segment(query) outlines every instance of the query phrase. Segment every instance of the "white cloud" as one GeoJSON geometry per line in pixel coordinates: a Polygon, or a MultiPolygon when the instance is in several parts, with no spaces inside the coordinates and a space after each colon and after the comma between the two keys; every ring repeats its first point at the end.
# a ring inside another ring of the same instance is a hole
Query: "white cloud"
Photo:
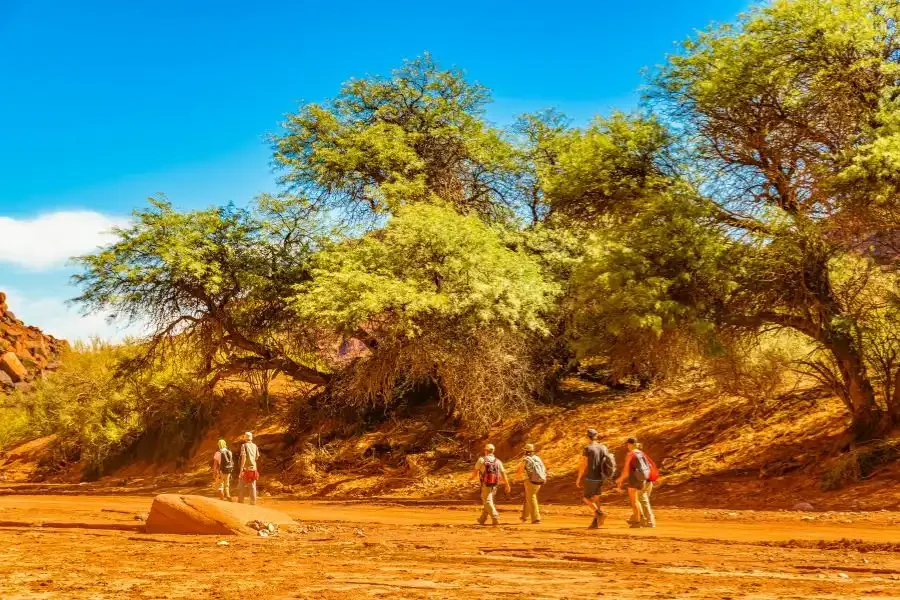
{"type": "Polygon", "coordinates": [[[100,314],[82,316],[75,307],[67,306],[65,298],[49,297],[30,297],[15,289],[6,288],[0,283],[0,290],[6,291],[8,308],[16,317],[27,325],[36,326],[46,333],[71,342],[88,340],[95,337],[110,341],[120,341],[126,337],[140,335],[143,328],[134,326],[127,327],[122,324],[111,324],[107,322],[106,315],[100,314]]]}
{"type": "Polygon", "coordinates": [[[50,213],[29,219],[18,219],[0,216],[0,262],[32,270],[42,270],[62,266],[73,256],[89,253],[112,240],[110,229],[127,224],[127,220],[91,211],[62,211],[50,213]]]}

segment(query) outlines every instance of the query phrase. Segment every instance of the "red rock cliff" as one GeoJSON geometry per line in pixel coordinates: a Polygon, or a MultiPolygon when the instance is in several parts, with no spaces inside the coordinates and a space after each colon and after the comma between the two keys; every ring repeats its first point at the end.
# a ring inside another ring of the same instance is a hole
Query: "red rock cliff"
{"type": "Polygon", "coordinates": [[[19,320],[15,316],[7,307],[5,294],[0,291],[0,393],[16,389],[28,389],[31,382],[45,371],[57,368],[60,355],[68,346],[67,342],[45,334],[38,327],[27,326],[19,320]]]}

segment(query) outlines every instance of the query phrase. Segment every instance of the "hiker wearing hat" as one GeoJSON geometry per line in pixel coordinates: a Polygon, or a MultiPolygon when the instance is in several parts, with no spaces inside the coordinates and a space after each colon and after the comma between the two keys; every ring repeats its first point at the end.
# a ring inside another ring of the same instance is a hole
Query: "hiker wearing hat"
{"type": "Polygon", "coordinates": [[[212,463],[214,478],[214,486],[219,494],[219,498],[223,500],[231,500],[230,489],[231,477],[234,465],[233,456],[231,452],[228,448],[225,440],[221,439],[218,442],[218,450],[215,452],[212,463]]]}
{"type": "Polygon", "coordinates": [[[541,459],[535,453],[535,448],[533,444],[529,443],[524,446],[525,456],[517,471],[518,475],[523,477],[525,492],[525,500],[520,519],[524,523],[529,517],[532,523],[540,523],[541,521],[538,499],[538,493],[541,487],[546,481],[546,469],[541,459]]]}
{"type": "Polygon", "coordinates": [[[631,528],[650,527],[655,527],[655,517],[650,504],[650,496],[654,482],[658,480],[659,475],[658,470],[652,459],[644,453],[638,440],[634,437],[629,437],[626,442],[628,453],[621,473],[617,481],[617,489],[622,492],[622,485],[627,482],[629,501],[633,511],[633,515],[628,521],[631,528]]]}
{"type": "Polygon", "coordinates": [[[488,517],[492,519],[492,525],[499,525],[499,514],[494,503],[494,497],[498,486],[502,481],[506,492],[510,493],[510,485],[502,462],[494,456],[495,446],[489,443],[485,445],[483,455],[478,460],[473,468],[472,479],[480,479],[481,488],[482,512],[478,520],[478,524],[485,525],[488,517]]]}
{"type": "Polygon", "coordinates": [[[589,443],[583,450],[580,460],[576,482],[576,487],[583,490],[583,501],[592,511],[593,518],[589,528],[596,529],[603,525],[607,515],[600,506],[599,499],[604,481],[610,480],[614,477],[616,468],[615,459],[606,446],[598,442],[598,432],[591,427],[586,433],[589,443]]]}
{"type": "Polygon", "coordinates": [[[255,506],[257,498],[257,481],[259,477],[257,465],[260,456],[258,447],[253,441],[253,434],[247,431],[244,435],[244,442],[241,446],[240,455],[240,474],[238,482],[238,502],[243,503],[245,496],[249,490],[250,504],[255,506]]]}

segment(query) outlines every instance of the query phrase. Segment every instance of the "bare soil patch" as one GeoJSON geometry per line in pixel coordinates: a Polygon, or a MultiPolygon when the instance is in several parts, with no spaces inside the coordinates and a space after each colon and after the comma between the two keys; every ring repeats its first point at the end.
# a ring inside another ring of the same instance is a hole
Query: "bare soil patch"
{"type": "Polygon", "coordinates": [[[32,496],[0,496],[0,519],[22,525],[0,527],[0,597],[8,599],[67,598],[343,598],[352,597],[399,598],[566,598],[592,596],[616,598],[900,598],[900,554],[896,545],[900,531],[900,514],[889,512],[857,513],[851,524],[839,513],[809,521],[798,513],[661,509],[657,530],[630,530],[625,526],[626,509],[614,506],[605,530],[585,530],[587,518],[577,507],[547,504],[542,525],[520,525],[515,506],[501,506],[503,526],[475,526],[476,505],[423,505],[335,503],[268,500],[265,504],[300,520],[298,531],[267,539],[237,536],[150,535],[126,530],[90,528],[100,524],[131,526],[134,515],[148,512],[151,497],[32,496]],[[69,529],[41,527],[41,520],[73,523],[69,529]]]}

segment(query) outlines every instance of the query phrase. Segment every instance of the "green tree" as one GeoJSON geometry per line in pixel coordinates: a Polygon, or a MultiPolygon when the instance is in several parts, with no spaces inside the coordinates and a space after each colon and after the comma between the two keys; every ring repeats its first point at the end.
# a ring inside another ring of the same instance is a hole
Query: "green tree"
{"type": "Polygon", "coordinates": [[[307,104],[286,119],[284,134],[272,137],[275,161],[282,171],[281,182],[353,220],[371,221],[375,216],[394,212],[402,205],[418,202],[445,201],[465,213],[472,212],[490,220],[509,218],[521,201],[515,181],[516,162],[514,149],[501,132],[485,123],[482,113],[490,97],[486,88],[468,82],[458,70],[442,70],[428,55],[405,63],[389,77],[371,77],[347,82],[338,97],[326,104],[307,104]]]}
{"type": "Polygon", "coordinates": [[[871,129],[896,81],[898,56],[896,24],[900,9],[896,3],[871,0],[823,2],[816,0],[778,0],[743,15],[737,25],[712,28],[684,44],[684,52],[673,57],[657,76],[655,96],[694,148],[694,159],[706,177],[704,189],[717,204],[717,219],[750,253],[738,288],[729,300],[729,319],[733,325],[754,328],[773,326],[790,328],[805,334],[833,356],[837,379],[851,407],[854,433],[858,439],[872,438],[892,425],[876,399],[859,337],[853,335],[853,316],[834,284],[830,262],[849,250],[844,234],[852,206],[840,187],[842,175],[866,148],[871,129]]]}
{"type": "Polygon", "coordinates": [[[348,337],[363,329],[368,340],[368,351],[342,376],[341,397],[360,404],[391,404],[403,391],[424,384],[434,384],[446,406],[468,422],[478,425],[488,424],[510,406],[525,407],[540,389],[541,376],[532,369],[536,347],[533,343],[548,333],[545,316],[553,310],[558,284],[546,279],[539,263],[525,253],[508,248],[500,232],[473,216],[461,216],[452,207],[423,204],[400,208],[384,227],[361,238],[339,241],[317,255],[310,281],[299,285],[292,304],[302,318],[348,337]]]}
{"type": "Polygon", "coordinates": [[[323,385],[331,376],[316,357],[315,339],[297,322],[288,302],[295,285],[309,278],[310,261],[320,239],[326,234],[301,201],[262,197],[253,211],[227,207],[180,213],[163,199],[151,200],[149,208],[135,212],[131,226],[116,230],[117,240],[99,252],[76,259],[83,270],[73,278],[82,293],[73,300],[87,312],[107,312],[120,319],[148,327],[150,335],[144,351],[131,362],[132,366],[148,365],[159,354],[189,343],[202,358],[199,374],[215,382],[220,378],[252,369],[276,369],[302,381],[323,385]]]}

